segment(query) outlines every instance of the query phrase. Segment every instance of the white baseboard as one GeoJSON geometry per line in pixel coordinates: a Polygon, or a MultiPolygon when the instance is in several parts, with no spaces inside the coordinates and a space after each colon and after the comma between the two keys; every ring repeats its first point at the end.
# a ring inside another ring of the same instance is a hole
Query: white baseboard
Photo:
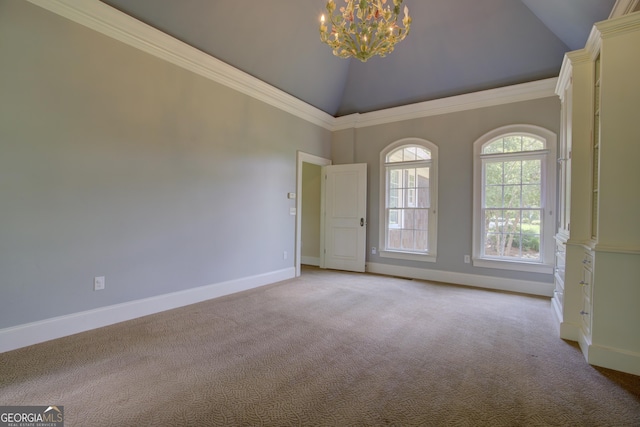
{"type": "Polygon", "coordinates": [[[593,344],[590,338],[584,335],[581,329],[578,342],[585,358],[589,364],[628,373],[636,375],[640,375],[640,353],[630,351],[611,347],[607,347],[593,344]]]}
{"type": "Polygon", "coordinates": [[[563,322],[563,313],[562,304],[555,294],[551,301],[552,312],[553,314],[554,324],[558,326],[558,332],[560,336],[561,330],[560,326],[563,322]]]}
{"type": "Polygon", "coordinates": [[[580,325],[575,324],[564,321],[560,325],[560,338],[571,341],[579,342],[581,330],[580,325]]]}
{"type": "Polygon", "coordinates": [[[589,348],[587,361],[593,365],[629,373],[636,375],[640,375],[640,354],[620,349],[600,346],[592,344],[589,348]]]}
{"type": "Polygon", "coordinates": [[[313,266],[319,266],[320,264],[320,258],[318,257],[301,256],[301,264],[313,266]]]}
{"type": "Polygon", "coordinates": [[[188,305],[277,282],[295,277],[295,267],[190,289],[124,303],[47,319],[0,330],[0,353],[86,331],[188,305]]]}
{"type": "Polygon", "coordinates": [[[551,283],[536,282],[470,274],[427,269],[424,269],[375,263],[367,263],[367,272],[386,275],[426,280],[471,286],[481,288],[522,293],[540,296],[551,297],[555,286],[551,283]]]}
{"type": "Polygon", "coordinates": [[[567,322],[564,318],[562,304],[556,296],[554,296],[551,303],[553,315],[554,323],[558,326],[559,337],[566,340],[574,341],[578,342],[580,338],[580,326],[572,323],[567,322]]]}

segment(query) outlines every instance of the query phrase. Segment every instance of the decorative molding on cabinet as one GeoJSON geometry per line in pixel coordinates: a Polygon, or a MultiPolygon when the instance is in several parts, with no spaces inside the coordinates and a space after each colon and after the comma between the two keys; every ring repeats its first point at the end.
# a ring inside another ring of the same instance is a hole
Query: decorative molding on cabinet
{"type": "Polygon", "coordinates": [[[595,24],[595,26],[600,32],[602,38],[614,37],[623,34],[636,31],[640,29],[640,12],[636,12],[634,13],[628,14],[621,17],[600,22],[595,24]]]}
{"type": "Polygon", "coordinates": [[[610,19],[620,17],[638,10],[640,10],[640,0],[617,0],[615,4],[609,17],[610,19]]]}
{"type": "Polygon", "coordinates": [[[593,26],[584,49],[592,54],[594,59],[596,56],[600,49],[601,43],[603,38],[608,38],[617,36],[636,31],[640,29],[640,12],[635,12],[629,14],[596,23],[593,26]]]}
{"type": "Polygon", "coordinates": [[[566,53],[563,59],[555,91],[556,94],[562,98],[564,97],[564,90],[568,85],[569,82],[572,78],[573,65],[584,63],[592,62],[596,55],[598,50],[589,50],[584,48],[566,53]]]}
{"type": "Polygon", "coordinates": [[[604,244],[598,243],[593,246],[593,250],[596,252],[614,253],[621,254],[625,254],[640,255],[640,247],[629,247],[611,244],[604,244]]]}

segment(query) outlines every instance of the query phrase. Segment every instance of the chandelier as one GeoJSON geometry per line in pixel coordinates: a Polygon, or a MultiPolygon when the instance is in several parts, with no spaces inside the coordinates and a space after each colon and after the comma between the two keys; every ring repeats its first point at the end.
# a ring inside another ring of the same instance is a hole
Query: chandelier
{"type": "Polygon", "coordinates": [[[385,56],[393,51],[396,44],[406,37],[410,29],[411,19],[409,15],[407,6],[404,7],[403,28],[397,25],[400,8],[403,0],[390,0],[394,6],[385,6],[388,0],[345,0],[346,6],[339,8],[339,13],[335,13],[336,5],[333,0],[329,0],[326,6],[331,24],[331,31],[325,23],[325,15],[321,16],[320,33],[321,41],[333,48],[333,54],[342,58],[354,57],[365,63],[373,55],[385,56]]]}

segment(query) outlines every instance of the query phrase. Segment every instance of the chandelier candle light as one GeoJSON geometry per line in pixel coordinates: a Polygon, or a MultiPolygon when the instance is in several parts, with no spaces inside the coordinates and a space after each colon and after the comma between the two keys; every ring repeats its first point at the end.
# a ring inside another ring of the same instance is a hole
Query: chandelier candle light
{"type": "Polygon", "coordinates": [[[411,19],[408,13],[408,8],[404,6],[404,17],[402,21],[404,28],[398,26],[397,22],[403,0],[390,0],[394,6],[385,6],[388,0],[345,0],[346,6],[339,8],[339,13],[335,13],[336,5],[333,0],[329,0],[326,6],[331,24],[330,32],[325,22],[325,15],[321,16],[320,33],[321,41],[333,48],[333,54],[342,58],[354,57],[365,63],[373,55],[385,56],[393,51],[396,44],[406,37],[410,29],[411,19]]]}

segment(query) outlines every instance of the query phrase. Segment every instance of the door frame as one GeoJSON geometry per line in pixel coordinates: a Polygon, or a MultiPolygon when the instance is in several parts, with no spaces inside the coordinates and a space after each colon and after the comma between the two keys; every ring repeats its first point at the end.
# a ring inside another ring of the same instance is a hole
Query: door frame
{"type": "MultiPolygon", "coordinates": [[[[332,160],[306,153],[301,151],[297,151],[296,156],[297,167],[296,188],[296,211],[295,244],[295,263],[296,277],[301,276],[301,255],[302,211],[302,181],[303,163],[308,163],[322,167],[327,166],[332,164],[332,160]]],[[[324,221],[321,221],[321,229],[320,233],[321,245],[321,249],[320,247],[321,255],[324,248],[324,221]]],[[[321,194],[321,199],[322,209],[324,209],[324,198],[321,194]]]]}

